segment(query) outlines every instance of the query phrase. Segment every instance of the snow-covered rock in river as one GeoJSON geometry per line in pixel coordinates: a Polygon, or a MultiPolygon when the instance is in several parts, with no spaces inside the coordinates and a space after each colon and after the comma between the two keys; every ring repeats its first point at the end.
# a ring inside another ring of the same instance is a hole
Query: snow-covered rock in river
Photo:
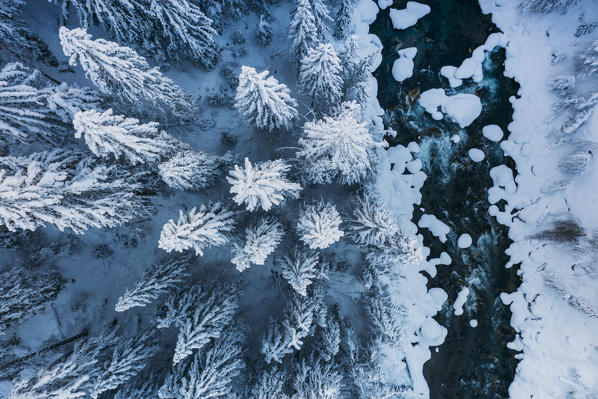
{"type": "Polygon", "coordinates": [[[480,162],[484,160],[485,156],[484,152],[482,150],[475,148],[473,148],[468,151],[468,155],[472,161],[477,162],[475,163],[480,162]]]}
{"type": "Polygon", "coordinates": [[[411,1],[408,1],[406,7],[407,8],[401,10],[393,9],[390,10],[390,17],[392,21],[393,27],[396,29],[406,29],[416,24],[419,19],[428,14],[431,10],[429,6],[427,5],[411,1]]]}
{"type": "Polygon", "coordinates": [[[467,287],[463,287],[459,292],[455,301],[453,305],[454,313],[457,317],[458,316],[462,315],[464,311],[463,309],[463,305],[464,305],[466,301],[470,291],[467,287]]]}
{"type": "Polygon", "coordinates": [[[469,248],[472,244],[472,239],[470,235],[466,233],[464,234],[462,234],[458,239],[458,240],[457,244],[459,248],[464,249],[469,248]]]}
{"type": "Polygon", "coordinates": [[[447,96],[443,89],[430,89],[422,93],[419,99],[419,103],[435,120],[439,120],[443,119],[443,113],[446,113],[450,119],[457,123],[462,128],[469,126],[481,113],[482,109],[482,105],[480,100],[476,95],[462,93],[451,96],[447,96]]]}
{"type": "Polygon", "coordinates": [[[503,132],[499,126],[495,125],[487,125],[482,128],[482,132],[483,136],[490,140],[494,142],[499,142],[503,137],[503,132]]]}
{"type": "Polygon", "coordinates": [[[392,69],[392,74],[396,81],[401,82],[408,78],[412,76],[413,72],[414,64],[413,60],[418,50],[414,47],[409,48],[403,49],[398,52],[399,58],[394,61],[392,69]]]}

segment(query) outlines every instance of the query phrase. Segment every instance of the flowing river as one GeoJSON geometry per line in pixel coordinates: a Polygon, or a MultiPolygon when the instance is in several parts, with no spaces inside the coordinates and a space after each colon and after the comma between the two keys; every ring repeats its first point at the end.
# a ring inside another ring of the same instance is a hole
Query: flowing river
{"type": "MultiPolygon", "coordinates": [[[[511,313],[499,298],[500,292],[513,292],[520,283],[515,268],[505,269],[507,258],[504,252],[510,243],[506,228],[488,214],[487,190],[492,184],[489,172],[491,168],[504,163],[512,167],[512,161],[504,156],[500,146],[482,136],[481,127],[490,124],[499,125],[505,133],[513,112],[508,98],[516,94],[518,86],[514,81],[503,76],[504,49],[488,53],[484,65],[484,80],[477,84],[467,80],[452,93],[448,81],[438,73],[443,65],[459,65],[475,48],[484,43],[489,34],[498,31],[488,15],[483,15],[476,0],[421,0],[433,10],[412,27],[405,30],[393,30],[388,9],[380,11],[370,31],[379,37],[384,46],[382,63],[374,75],[378,80],[380,105],[387,111],[386,123],[398,132],[397,138],[389,139],[392,145],[417,142],[421,149],[420,155],[428,177],[422,189],[422,205],[415,209],[415,222],[424,213],[435,215],[452,229],[447,241],[443,244],[426,229],[421,229],[425,245],[431,248],[431,256],[436,257],[444,250],[452,257],[451,266],[438,265],[438,276],[430,280],[429,287],[441,287],[448,293],[449,299],[436,319],[448,329],[448,336],[424,367],[431,399],[508,398],[508,385],[513,379],[517,362],[514,352],[505,345],[515,337],[509,322],[511,313]],[[459,92],[476,94],[482,100],[483,111],[473,124],[464,129],[447,120],[435,121],[417,104],[418,95],[427,89],[444,87],[449,95],[459,92]],[[417,52],[413,76],[401,83],[394,80],[391,71],[398,49],[416,46],[417,52]],[[461,316],[454,316],[452,305],[460,289],[467,286],[470,293],[461,316]],[[471,148],[479,148],[487,155],[484,161],[475,164],[466,153],[471,148]],[[464,232],[473,237],[473,245],[465,250],[457,247],[457,239],[464,232]],[[450,138],[457,133],[461,140],[455,144],[450,138]],[[473,318],[479,324],[474,328],[469,323],[473,318]]],[[[405,8],[406,0],[394,1],[393,8],[405,8]]]]}

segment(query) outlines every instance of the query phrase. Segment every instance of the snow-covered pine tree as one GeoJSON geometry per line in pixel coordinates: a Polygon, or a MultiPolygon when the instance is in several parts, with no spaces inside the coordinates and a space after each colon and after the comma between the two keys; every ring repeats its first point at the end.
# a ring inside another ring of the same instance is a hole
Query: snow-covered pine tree
{"type": "Polygon", "coordinates": [[[145,368],[148,360],[156,353],[158,346],[152,341],[148,335],[144,334],[135,338],[130,339],[120,343],[113,351],[111,360],[104,365],[98,373],[91,378],[92,384],[89,395],[92,399],[96,399],[104,392],[115,389],[135,376],[145,368]]]}
{"type": "Polygon", "coordinates": [[[288,129],[292,127],[293,121],[298,116],[297,109],[297,102],[290,96],[290,92],[287,86],[279,82],[272,76],[267,77],[270,72],[266,70],[258,74],[254,68],[243,65],[239,78],[239,83],[235,97],[235,108],[251,123],[260,129],[266,129],[270,132],[275,129],[288,129]]]}
{"type": "Polygon", "coordinates": [[[170,79],[162,75],[157,67],[151,67],[144,58],[138,55],[133,49],[120,46],[116,43],[100,39],[92,40],[91,35],[84,30],[79,28],[70,30],[64,26],[59,29],[60,40],[64,53],[68,56],[70,65],[75,66],[80,63],[88,78],[104,93],[108,95],[114,95],[117,99],[143,115],[157,113],[166,119],[171,118],[185,121],[193,118],[196,108],[190,95],[182,90],[170,79]]]}
{"type": "Polygon", "coordinates": [[[100,353],[108,347],[115,337],[113,333],[108,333],[88,339],[82,343],[76,344],[71,353],[55,362],[48,367],[39,369],[33,376],[25,377],[12,381],[8,399],[77,399],[89,396],[91,385],[91,376],[98,372],[99,368],[98,364],[100,353]]]}
{"type": "Polygon", "coordinates": [[[285,392],[285,384],[288,378],[285,373],[275,366],[262,372],[250,388],[245,396],[254,399],[289,399],[289,396],[285,392]]]}
{"type": "Polygon", "coordinates": [[[170,187],[177,190],[184,190],[193,191],[206,188],[213,184],[216,178],[220,173],[219,167],[220,163],[216,156],[201,151],[197,151],[186,150],[178,153],[165,162],[158,165],[160,178],[170,187]]]}
{"type": "Polygon", "coordinates": [[[248,211],[254,211],[260,206],[265,211],[270,210],[273,205],[276,206],[280,205],[286,197],[298,198],[299,193],[301,186],[288,180],[286,175],[291,166],[281,159],[259,163],[253,166],[247,157],[245,159],[245,167],[242,168],[237,165],[230,172],[227,180],[231,186],[230,192],[234,195],[233,199],[238,205],[245,204],[248,211]]]}
{"type": "Polygon", "coordinates": [[[327,35],[329,30],[327,25],[333,21],[329,14],[328,6],[325,4],[325,0],[309,0],[311,11],[314,18],[314,23],[318,30],[319,36],[320,39],[324,39],[327,35]]]}
{"type": "Polygon", "coordinates": [[[0,223],[4,225],[11,231],[18,229],[34,230],[47,224],[52,224],[62,231],[69,228],[79,235],[89,228],[115,227],[148,210],[148,197],[140,194],[146,174],[142,172],[127,172],[120,169],[115,165],[108,166],[99,164],[83,153],[56,150],[51,152],[35,153],[27,157],[8,157],[0,158],[0,223]]]}
{"type": "Polygon", "coordinates": [[[131,383],[127,384],[119,389],[114,395],[114,399],[143,399],[158,398],[158,388],[156,385],[156,377],[154,375],[150,375],[147,379],[143,379],[137,384],[131,383]]]}
{"type": "Polygon", "coordinates": [[[192,354],[194,350],[200,349],[209,342],[214,339],[220,337],[223,330],[230,325],[236,313],[238,307],[237,298],[232,285],[218,286],[211,287],[203,286],[197,289],[194,298],[194,304],[195,308],[192,314],[188,316],[180,327],[180,329],[173,358],[173,364],[177,364],[192,354]]]}
{"type": "Polygon", "coordinates": [[[344,184],[352,184],[364,179],[371,170],[373,158],[372,152],[377,148],[384,147],[386,143],[374,141],[366,126],[366,123],[361,121],[360,106],[354,102],[344,102],[335,116],[325,116],[321,120],[306,122],[304,129],[305,136],[298,141],[302,149],[296,153],[297,157],[307,160],[306,174],[309,179],[317,183],[330,183],[335,179],[344,184]]]}
{"type": "Polygon", "coordinates": [[[297,248],[292,251],[290,255],[285,256],[278,260],[278,265],[281,270],[281,274],[293,289],[302,296],[307,296],[307,288],[318,276],[319,255],[315,252],[308,251],[297,248]]]}
{"type": "Polygon", "coordinates": [[[9,63],[3,67],[0,73],[0,125],[1,141],[22,143],[32,141],[37,139],[45,142],[56,143],[60,141],[61,137],[66,131],[66,126],[61,120],[48,106],[47,102],[48,92],[40,89],[41,74],[24,66],[20,63],[9,63]]]}
{"type": "Polygon", "coordinates": [[[358,36],[352,35],[347,41],[344,49],[340,55],[343,74],[344,86],[345,100],[350,101],[355,101],[360,104],[364,104],[368,96],[368,87],[371,74],[376,67],[376,57],[379,52],[374,52],[362,57],[357,53],[358,47],[358,36]]]}
{"type": "Polygon", "coordinates": [[[348,223],[348,234],[351,240],[357,244],[365,246],[381,246],[386,243],[392,241],[394,237],[398,232],[398,227],[394,217],[388,209],[370,193],[367,193],[362,197],[355,199],[354,204],[353,217],[348,223]]]}
{"type": "Polygon", "coordinates": [[[405,311],[404,307],[395,305],[389,295],[385,293],[378,283],[374,283],[368,292],[364,296],[363,301],[366,312],[373,326],[375,332],[384,340],[404,350],[406,344],[405,335],[401,324],[401,320],[405,315],[405,311]]]}
{"type": "Polygon", "coordinates": [[[319,107],[324,109],[337,104],[342,95],[343,83],[341,76],[342,70],[339,57],[331,44],[327,43],[320,43],[317,47],[308,49],[307,53],[301,60],[298,84],[302,91],[312,99],[312,103],[319,107]]]}
{"type": "Polygon", "coordinates": [[[76,113],[89,110],[103,108],[106,99],[100,93],[93,89],[86,87],[81,88],[68,86],[65,82],[59,85],[47,88],[46,91],[48,92],[47,103],[50,110],[60,117],[64,123],[70,123],[76,113]]]}
{"type": "Polygon", "coordinates": [[[422,250],[422,246],[415,237],[406,236],[400,231],[382,244],[366,254],[366,258],[371,265],[382,271],[389,270],[393,272],[400,272],[400,269],[395,266],[415,263],[419,263],[425,259],[422,250]]]}
{"type": "Polygon", "coordinates": [[[309,49],[314,47],[317,45],[319,38],[318,28],[316,24],[314,14],[313,16],[310,0],[298,0],[297,6],[292,15],[289,30],[289,37],[292,41],[291,46],[292,51],[298,64],[307,53],[309,49]]]}
{"type": "Polygon", "coordinates": [[[229,234],[234,228],[234,217],[235,213],[219,202],[213,202],[206,204],[202,204],[199,208],[194,208],[186,215],[181,209],[179,212],[179,220],[175,223],[172,218],[163,226],[159,241],[159,248],[163,249],[168,252],[175,251],[180,252],[192,248],[195,250],[196,255],[203,256],[203,251],[209,247],[222,245],[229,241],[229,234]]]}
{"type": "Polygon", "coordinates": [[[0,337],[10,327],[15,324],[23,321],[41,311],[48,306],[55,300],[63,286],[63,282],[56,271],[44,268],[31,271],[19,266],[17,266],[0,273],[0,337]]]}
{"type": "Polygon", "coordinates": [[[261,14],[256,33],[256,38],[259,43],[264,46],[268,46],[272,40],[273,33],[271,25],[264,19],[264,15],[261,14]]]}
{"type": "Polygon", "coordinates": [[[355,5],[353,0],[346,0],[341,2],[335,22],[335,26],[334,35],[338,40],[344,40],[348,37],[352,30],[352,15],[355,5]]]}
{"type": "Polygon", "coordinates": [[[251,264],[262,265],[265,263],[266,259],[276,248],[282,239],[284,232],[281,223],[271,217],[265,217],[256,222],[251,224],[245,231],[245,238],[242,246],[234,242],[232,252],[233,257],[231,261],[240,273],[251,266],[251,264]]]}
{"type": "Polygon", "coordinates": [[[522,11],[543,12],[551,12],[556,10],[560,11],[564,11],[570,6],[578,2],[580,0],[530,0],[521,2],[520,7],[522,11]]]}
{"type": "Polygon", "coordinates": [[[79,138],[83,137],[90,150],[97,156],[106,158],[112,156],[118,158],[123,157],[132,164],[145,163],[153,163],[159,161],[164,155],[175,151],[175,139],[169,136],[165,132],[159,133],[157,122],[150,122],[142,124],[136,119],[113,114],[112,108],[102,112],[92,110],[79,112],[74,116],[73,123],[76,131],[74,137],[79,138]]]}
{"type": "Polygon", "coordinates": [[[285,309],[283,319],[279,322],[271,321],[261,341],[261,352],[264,356],[266,363],[270,364],[273,360],[278,363],[281,363],[284,356],[296,350],[300,350],[303,344],[302,340],[309,335],[312,325],[317,305],[316,301],[308,296],[294,294],[285,309]]]}
{"type": "Polygon", "coordinates": [[[341,339],[340,328],[339,322],[334,317],[328,319],[326,322],[326,326],[319,328],[319,332],[316,337],[316,344],[318,348],[318,353],[320,357],[328,362],[332,361],[335,355],[339,352],[341,339]]]}
{"type": "Polygon", "coordinates": [[[329,202],[319,201],[318,203],[305,207],[300,214],[297,226],[297,230],[302,241],[312,249],[323,249],[338,241],[344,234],[340,228],[341,220],[340,216],[333,204],[329,202]]]}
{"type": "Polygon", "coordinates": [[[216,41],[217,32],[212,26],[212,20],[203,13],[194,1],[180,0],[152,0],[149,9],[153,19],[157,22],[155,29],[157,36],[162,36],[165,43],[165,55],[170,58],[176,57],[181,52],[207,69],[212,69],[218,62],[220,55],[220,49],[216,41]]]}
{"type": "Polygon", "coordinates": [[[126,289],[125,293],[119,298],[115,306],[116,312],[123,312],[134,307],[143,307],[155,300],[161,295],[176,287],[183,282],[190,276],[188,269],[191,259],[187,256],[178,256],[178,257],[162,260],[156,263],[148,270],[140,281],[131,289],[126,289]]]}
{"type": "Polygon", "coordinates": [[[303,358],[294,373],[293,389],[296,393],[296,398],[315,399],[341,399],[341,383],[342,377],[338,372],[334,370],[332,363],[325,363],[320,359],[311,358],[308,362],[303,358]]]}
{"type": "Polygon", "coordinates": [[[229,329],[223,332],[221,337],[198,350],[191,362],[183,362],[176,365],[166,379],[165,383],[160,389],[158,395],[160,399],[200,399],[209,398],[220,399],[232,398],[233,380],[245,366],[242,360],[242,343],[245,338],[238,330],[229,329]]]}

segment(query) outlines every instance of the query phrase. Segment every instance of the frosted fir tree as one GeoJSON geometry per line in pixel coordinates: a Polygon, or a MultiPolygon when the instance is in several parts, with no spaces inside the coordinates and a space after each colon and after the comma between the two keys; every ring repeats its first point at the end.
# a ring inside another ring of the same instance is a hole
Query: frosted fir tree
{"type": "Polygon", "coordinates": [[[285,385],[288,378],[283,371],[280,370],[276,367],[263,371],[248,391],[246,396],[255,399],[289,399],[289,396],[285,392],[285,385]]]}
{"type": "Polygon", "coordinates": [[[182,283],[189,277],[188,266],[191,260],[186,255],[172,259],[168,259],[156,263],[150,269],[136,285],[131,289],[126,289],[124,294],[118,300],[115,306],[116,312],[123,312],[134,307],[144,307],[162,295],[168,292],[182,283]]]}
{"type": "Polygon", "coordinates": [[[400,265],[413,264],[417,264],[425,260],[422,246],[415,237],[411,237],[399,232],[386,241],[381,245],[370,252],[366,254],[366,259],[374,266],[383,271],[389,269],[396,272],[400,270],[394,266],[400,265]]]}
{"type": "Polygon", "coordinates": [[[279,322],[271,321],[261,341],[261,352],[264,356],[265,361],[269,364],[273,361],[278,363],[282,363],[282,359],[288,354],[292,353],[296,350],[300,350],[303,344],[302,340],[310,334],[310,330],[314,319],[314,315],[317,305],[313,298],[308,297],[295,294],[291,299],[287,305],[284,312],[284,318],[279,322]]]}
{"type": "Polygon", "coordinates": [[[51,223],[62,231],[69,228],[79,235],[89,228],[114,227],[148,211],[148,198],[140,194],[146,174],[122,171],[115,165],[108,166],[99,164],[85,154],[74,152],[57,150],[52,152],[35,153],[27,157],[8,157],[0,158],[0,222],[11,231],[18,229],[33,230],[51,223]]]}
{"type": "Polygon", "coordinates": [[[269,71],[264,71],[258,74],[254,68],[243,65],[239,78],[239,83],[235,97],[235,108],[251,123],[260,129],[266,129],[271,132],[275,129],[288,129],[292,127],[294,119],[298,117],[297,106],[297,102],[290,96],[290,92],[287,86],[279,82],[272,76],[268,77],[269,71]]]}
{"type": "Polygon", "coordinates": [[[180,0],[151,0],[149,9],[152,16],[157,22],[156,32],[159,36],[163,36],[166,43],[165,55],[170,58],[176,57],[181,52],[207,69],[215,68],[220,56],[220,49],[216,41],[218,34],[212,25],[212,20],[203,13],[194,1],[180,0]]]}
{"type": "Polygon", "coordinates": [[[256,33],[256,38],[259,43],[264,46],[268,46],[271,43],[273,34],[272,26],[265,20],[263,15],[261,14],[256,33]]]}
{"type": "Polygon", "coordinates": [[[0,337],[4,334],[8,328],[40,312],[55,301],[64,284],[58,273],[49,269],[38,269],[31,271],[19,266],[14,266],[0,273],[0,337]]]}
{"type": "Polygon", "coordinates": [[[352,30],[352,15],[355,5],[352,0],[342,1],[335,20],[335,25],[334,36],[339,40],[344,40],[348,37],[352,30]]]}
{"type": "Polygon", "coordinates": [[[228,330],[223,333],[221,337],[197,351],[190,363],[179,363],[167,377],[164,384],[160,389],[158,395],[161,399],[174,398],[189,399],[220,398],[224,399],[232,397],[234,378],[246,367],[242,359],[242,342],[246,339],[239,331],[228,330]]]}
{"type": "Polygon", "coordinates": [[[245,204],[248,211],[255,211],[259,206],[265,211],[269,211],[272,206],[279,206],[287,197],[298,198],[299,193],[301,186],[288,180],[286,176],[291,167],[282,160],[268,161],[252,165],[248,158],[245,158],[245,167],[242,168],[237,165],[230,172],[227,180],[231,186],[230,192],[234,194],[233,201],[239,205],[245,204]]]}
{"type": "Polygon", "coordinates": [[[348,101],[355,101],[360,104],[364,104],[369,96],[368,89],[372,72],[376,69],[376,60],[379,53],[375,51],[365,56],[360,56],[357,51],[359,46],[357,35],[352,35],[348,40],[343,50],[340,55],[343,74],[345,98],[348,101]]]}
{"type": "Polygon", "coordinates": [[[391,242],[398,232],[398,227],[394,217],[390,211],[371,194],[367,194],[360,198],[357,198],[354,202],[353,218],[348,223],[348,233],[350,238],[357,244],[367,246],[376,246],[380,247],[386,243],[391,242]]]}
{"type": "Polygon", "coordinates": [[[91,377],[99,371],[99,356],[110,344],[115,335],[110,333],[94,337],[75,345],[71,353],[45,368],[41,368],[32,376],[21,378],[12,382],[8,395],[8,399],[75,399],[89,396],[92,384],[91,377]]]}
{"type": "Polygon", "coordinates": [[[334,318],[329,318],[326,322],[326,326],[320,328],[316,338],[319,356],[326,361],[332,361],[337,354],[339,353],[341,340],[341,336],[340,323],[334,318]]]}
{"type": "Polygon", "coordinates": [[[185,319],[180,328],[173,358],[173,364],[177,364],[192,354],[194,350],[200,349],[209,342],[214,339],[220,337],[223,330],[226,326],[230,325],[236,313],[238,306],[237,300],[232,286],[227,286],[223,287],[204,287],[198,291],[194,298],[194,305],[195,309],[191,315],[185,319]]]}
{"type": "Polygon", "coordinates": [[[307,206],[301,213],[296,227],[302,241],[312,249],[323,249],[338,241],[344,234],[340,228],[341,220],[340,216],[334,205],[329,202],[320,201],[318,204],[307,206]]]}
{"type": "Polygon", "coordinates": [[[529,1],[523,2],[519,5],[522,11],[543,12],[547,13],[554,11],[563,11],[574,4],[578,3],[578,0],[531,0],[529,1]]]}
{"type": "Polygon", "coordinates": [[[1,141],[21,143],[39,140],[48,143],[58,143],[67,130],[65,125],[59,117],[49,108],[47,103],[48,91],[40,88],[41,77],[39,72],[26,67],[19,63],[9,63],[0,70],[0,125],[1,141]]]}
{"type": "Polygon", "coordinates": [[[319,34],[319,38],[322,39],[326,37],[328,33],[328,28],[327,24],[331,23],[333,20],[329,14],[328,6],[326,5],[324,0],[309,0],[311,11],[314,17],[314,23],[318,30],[319,34]]]}
{"type": "Polygon", "coordinates": [[[106,101],[105,97],[95,90],[87,87],[82,88],[69,86],[65,83],[52,87],[46,89],[48,96],[46,100],[49,109],[61,118],[62,122],[70,124],[75,115],[79,112],[86,111],[94,109],[103,108],[106,101]]]}
{"type": "Polygon", "coordinates": [[[165,133],[158,133],[158,123],[150,122],[142,124],[136,119],[113,114],[112,108],[102,112],[94,110],[79,112],[74,116],[73,123],[75,130],[75,138],[83,137],[90,150],[97,156],[106,158],[112,156],[118,158],[123,157],[132,164],[156,162],[166,154],[175,150],[175,140],[165,133]]]}
{"type": "Polygon", "coordinates": [[[173,118],[183,120],[189,120],[193,118],[195,113],[195,106],[190,95],[182,90],[170,79],[162,75],[157,67],[150,67],[146,60],[129,47],[122,47],[115,43],[101,39],[92,40],[91,35],[84,30],[79,28],[70,30],[64,26],[59,29],[60,41],[65,55],[69,57],[70,65],[75,66],[79,63],[88,77],[104,94],[113,95],[120,101],[127,104],[141,114],[159,113],[166,118],[173,118]]]}
{"type": "Polygon", "coordinates": [[[331,44],[320,43],[316,48],[310,48],[301,60],[298,84],[303,92],[309,96],[314,104],[325,108],[337,104],[342,95],[343,83],[341,76],[342,71],[341,67],[340,60],[331,44]]]}
{"type": "Polygon", "coordinates": [[[307,177],[316,183],[330,183],[335,179],[344,184],[352,184],[363,180],[371,170],[373,159],[372,152],[377,148],[384,147],[385,143],[374,141],[366,126],[366,123],[361,121],[360,108],[355,102],[347,102],[342,104],[335,116],[325,116],[320,120],[307,122],[304,126],[304,136],[299,141],[301,149],[296,153],[297,157],[307,160],[306,171],[307,177]]]}
{"type": "Polygon", "coordinates": [[[96,399],[104,392],[116,389],[121,385],[125,383],[138,374],[146,367],[148,361],[156,352],[158,348],[149,338],[147,335],[143,335],[120,343],[113,351],[111,360],[104,365],[99,373],[92,377],[92,384],[89,395],[92,399],[96,399]]]}
{"type": "Polygon", "coordinates": [[[342,397],[341,392],[342,385],[341,384],[342,376],[333,369],[333,365],[329,363],[324,363],[320,360],[311,359],[307,362],[304,358],[295,371],[294,374],[293,388],[296,393],[296,398],[315,399],[339,399],[342,397]]]}
{"type": "Polygon", "coordinates": [[[170,187],[177,190],[194,191],[203,189],[212,185],[217,177],[220,173],[219,167],[220,163],[217,157],[201,151],[197,152],[189,150],[180,152],[158,166],[159,174],[163,181],[170,187]]]}
{"type": "Polygon", "coordinates": [[[283,257],[277,262],[282,275],[292,288],[298,293],[303,296],[307,296],[307,287],[316,279],[319,274],[318,269],[319,261],[319,257],[317,253],[308,251],[304,251],[299,249],[294,249],[290,255],[283,257]]]}
{"type": "Polygon", "coordinates": [[[251,224],[245,231],[245,239],[242,246],[234,242],[231,252],[233,256],[231,261],[236,267],[239,272],[241,272],[248,268],[253,264],[258,265],[264,265],[267,258],[277,247],[282,239],[284,233],[282,225],[276,219],[269,217],[265,217],[256,222],[251,224]]]}
{"type": "Polygon", "coordinates": [[[155,378],[152,374],[151,376],[145,380],[141,381],[139,384],[129,383],[119,389],[114,395],[114,399],[143,399],[154,398],[158,397],[158,388],[155,384],[155,378]]]}
{"type": "Polygon", "coordinates": [[[405,316],[405,308],[394,304],[391,297],[382,291],[382,289],[378,284],[374,284],[363,300],[366,312],[377,334],[381,335],[384,340],[404,350],[406,343],[404,331],[401,325],[401,321],[405,316]]]}
{"type": "Polygon", "coordinates": [[[315,17],[312,10],[310,0],[298,0],[297,6],[292,14],[289,30],[289,37],[291,40],[291,48],[295,57],[298,62],[306,55],[309,49],[315,47],[319,41],[319,32],[315,17]]]}
{"type": "Polygon", "coordinates": [[[229,234],[234,228],[234,217],[235,213],[219,202],[213,202],[206,205],[202,204],[199,208],[194,208],[186,215],[181,209],[179,212],[179,218],[176,224],[172,218],[163,226],[159,241],[159,248],[163,249],[168,252],[175,251],[180,252],[192,248],[195,250],[196,255],[203,256],[204,250],[210,247],[223,245],[229,241],[229,234]]]}

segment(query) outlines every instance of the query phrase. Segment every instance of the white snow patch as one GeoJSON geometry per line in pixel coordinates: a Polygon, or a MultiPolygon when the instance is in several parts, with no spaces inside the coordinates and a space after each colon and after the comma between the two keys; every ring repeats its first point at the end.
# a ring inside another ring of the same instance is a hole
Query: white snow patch
{"type": "Polygon", "coordinates": [[[463,314],[463,305],[464,305],[466,301],[470,291],[467,287],[463,287],[459,292],[455,301],[453,305],[454,311],[454,315],[459,316],[463,314]]]}
{"type": "Polygon", "coordinates": [[[392,74],[395,80],[401,82],[413,75],[414,64],[413,60],[418,50],[414,47],[409,48],[403,49],[398,52],[399,58],[394,61],[392,69],[392,74]]]}
{"type": "Polygon", "coordinates": [[[385,9],[393,4],[393,0],[378,0],[378,7],[381,9],[385,9]]]}
{"type": "Polygon", "coordinates": [[[390,17],[392,21],[393,27],[396,29],[405,29],[410,27],[416,24],[419,19],[428,14],[432,9],[427,5],[411,1],[408,1],[405,9],[398,10],[396,9],[390,9],[390,17]]]}
{"type": "Polygon", "coordinates": [[[433,215],[425,214],[421,216],[421,217],[417,225],[422,228],[426,228],[443,243],[446,242],[448,233],[450,232],[450,227],[438,219],[433,215]]]}
{"type": "Polygon", "coordinates": [[[472,161],[476,162],[480,162],[484,160],[485,156],[484,152],[482,150],[475,148],[473,148],[468,151],[468,154],[472,161]]]}
{"type": "Polygon", "coordinates": [[[469,321],[469,325],[473,328],[477,327],[478,325],[478,321],[476,319],[472,319],[469,321]]]}
{"type": "Polygon", "coordinates": [[[490,140],[494,142],[498,142],[503,139],[504,134],[502,130],[499,126],[495,125],[487,125],[482,128],[482,132],[483,136],[490,140]]]}
{"type": "Polygon", "coordinates": [[[480,100],[476,95],[462,93],[451,96],[447,96],[443,89],[438,88],[436,89],[430,89],[422,93],[419,99],[419,103],[435,120],[439,120],[443,119],[443,113],[445,113],[462,128],[469,126],[481,113],[482,109],[482,105],[480,100]]]}
{"type": "Polygon", "coordinates": [[[472,238],[469,234],[465,233],[458,238],[458,242],[457,243],[458,247],[462,249],[469,248],[472,244],[472,238]]]}

